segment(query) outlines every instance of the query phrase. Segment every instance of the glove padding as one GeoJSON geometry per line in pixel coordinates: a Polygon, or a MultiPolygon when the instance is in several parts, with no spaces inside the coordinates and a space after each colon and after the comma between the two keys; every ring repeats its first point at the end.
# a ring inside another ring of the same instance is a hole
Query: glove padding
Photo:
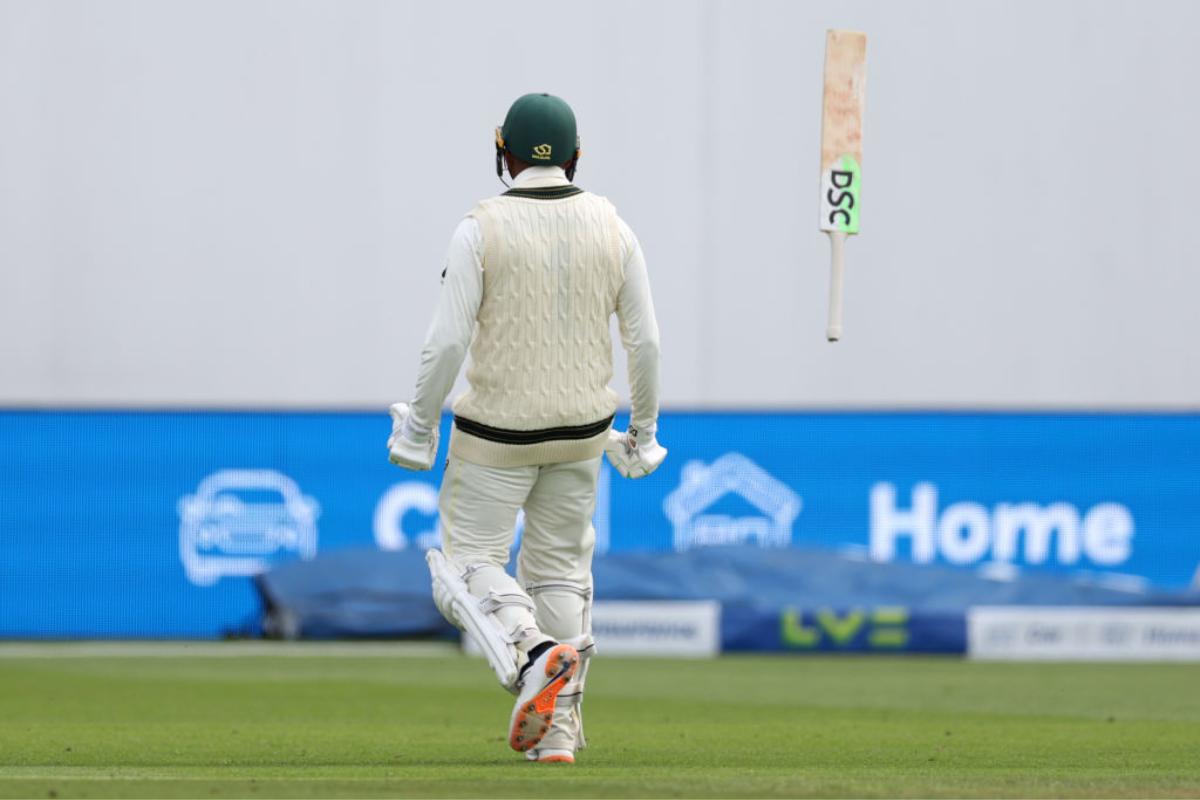
{"type": "Polygon", "coordinates": [[[390,406],[389,411],[393,424],[392,432],[388,440],[389,458],[391,463],[406,469],[417,471],[426,471],[431,469],[437,454],[438,444],[438,431],[435,427],[426,435],[416,434],[407,423],[412,410],[408,403],[400,402],[390,406]]]}
{"type": "Polygon", "coordinates": [[[624,433],[610,428],[605,446],[605,452],[612,466],[624,477],[634,479],[644,477],[655,471],[664,460],[668,451],[658,443],[653,431],[640,433],[636,428],[631,427],[624,433]]]}

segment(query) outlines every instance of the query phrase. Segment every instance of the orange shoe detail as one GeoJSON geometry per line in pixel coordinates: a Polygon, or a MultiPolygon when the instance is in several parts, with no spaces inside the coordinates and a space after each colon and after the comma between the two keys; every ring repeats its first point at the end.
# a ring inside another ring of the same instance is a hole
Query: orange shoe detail
{"type": "Polygon", "coordinates": [[[557,691],[551,692],[548,690],[540,694],[535,701],[535,708],[536,712],[543,715],[551,713],[556,705],[557,691]]]}
{"type": "Polygon", "coordinates": [[[569,763],[573,764],[575,760],[573,755],[565,754],[559,754],[557,755],[549,755],[538,758],[536,763],[569,763]]]}
{"type": "Polygon", "coordinates": [[[550,680],[537,694],[531,703],[527,703],[518,710],[510,731],[509,747],[520,752],[529,751],[539,743],[551,724],[558,694],[574,674],[579,662],[578,653],[569,645],[558,645],[552,650],[547,658],[545,673],[550,680]]]}

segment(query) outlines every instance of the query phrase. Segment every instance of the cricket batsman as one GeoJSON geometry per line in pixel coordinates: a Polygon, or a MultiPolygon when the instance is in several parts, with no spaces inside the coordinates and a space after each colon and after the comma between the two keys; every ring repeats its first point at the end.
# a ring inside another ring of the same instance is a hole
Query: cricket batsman
{"type": "Polygon", "coordinates": [[[580,154],[575,117],[567,102],[548,94],[527,94],[514,102],[495,138],[497,176],[513,178],[509,191],[479,203],[456,227],[445,259],[441,292],[424,342],[413,400],[391,405],[390,462],[411,470],[430,470],[437,456],[439,415],[469,349],[468,390],[453,403],[454,420],[439,501],[442,548],[427,551],[434,599],[443,616],[478,642],[501,684],[516,696],[508,733],[509,745],[532,761],[573,763],[575,751],[585,745],[581,708],[588,664],[595,650],[591,632],[593,517],[602,452],[622,476],[636,479],[654,472],[668,453],[657,441],[659,337],[643,255],[636,238],[609,201],[572,185],[580,154]],[[607,386],[613,373],[610,319],[615,312],[627,354],[631,397],[631,424],[625,433],[612,428],[618,396],[607,386]],[[526,521],[514,578],[505,571],[520,509],[526,521]]]}

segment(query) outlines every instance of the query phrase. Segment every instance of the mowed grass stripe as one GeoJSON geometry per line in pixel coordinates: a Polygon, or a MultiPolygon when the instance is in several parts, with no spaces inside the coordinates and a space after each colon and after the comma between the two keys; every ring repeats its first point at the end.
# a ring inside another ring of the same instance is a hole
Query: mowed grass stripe
{"type": "Polygon", "coordinates": [[[460,657],[383,659],[370,658],[86,658],[0,661],[0,796],[329,796],[535,796],[550,793],[581,796],[1200,796],[1200,711],[1196,704],[1197,667],[1186,665],[979,664],[950,659],[728,657],[712,661],[648,661],[598,658],[590,680],[586,715],[591,746],[572,769],[527,765],[503,741],[509,701],[481,662],[460,657]]]}

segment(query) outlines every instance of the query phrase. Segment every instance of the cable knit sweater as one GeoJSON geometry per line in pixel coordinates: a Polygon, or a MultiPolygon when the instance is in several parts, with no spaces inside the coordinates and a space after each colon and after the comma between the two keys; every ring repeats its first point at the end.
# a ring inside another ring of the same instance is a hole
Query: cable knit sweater
{"type": "Polygon", "coordinates": [[[468,460],[500,466],[579,460],[599,455],[618,400],[608,386],[613,370],[609,323],[624,279],[616,211],[606,199],[579,190],[558,194],[503,195],[481,202],[469,215],[479,222],[484,244],[483,267],[484,288],[467,376],[471,388],[453,404],[456,419],[451,451],[468,460]]]}

